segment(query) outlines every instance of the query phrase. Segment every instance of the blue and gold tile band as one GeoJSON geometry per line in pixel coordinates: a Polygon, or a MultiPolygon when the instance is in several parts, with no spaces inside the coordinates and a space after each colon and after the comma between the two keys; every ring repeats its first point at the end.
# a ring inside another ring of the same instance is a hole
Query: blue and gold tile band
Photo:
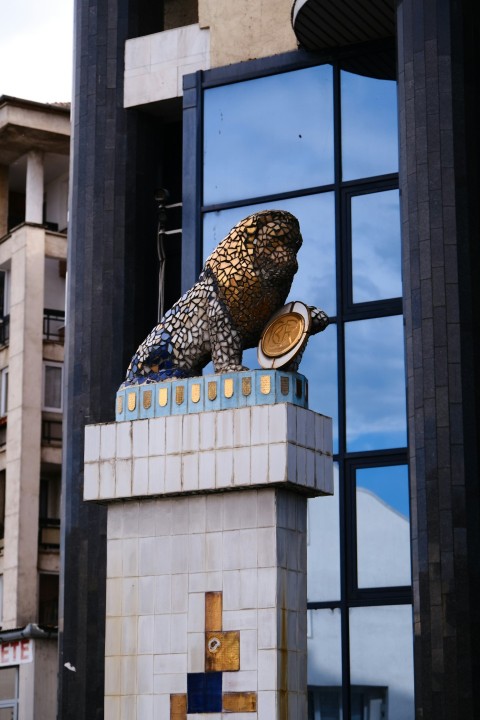
{"type": "Polygon", "coordinates": [[[308,384],[305,377],[297,373],[289,373],[278,370],[253,370],[222,375],[213,374],[189,379],[173,380],[146,384],[118,391],[115,404],[116,418],[118,422],[143,418],[203,412],[284,402],[308,408],[308,384]]]}

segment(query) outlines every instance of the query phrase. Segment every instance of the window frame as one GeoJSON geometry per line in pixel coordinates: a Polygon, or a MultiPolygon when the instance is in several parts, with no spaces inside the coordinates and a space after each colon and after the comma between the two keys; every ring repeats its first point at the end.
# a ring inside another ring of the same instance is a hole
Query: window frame
{"type": "Polygon", "coordinates": [[[63,413],[63,366],[63,362],[58,362],[43,360],[42,387],[42,411],[54,413],[63,413]],[[60,407],[53,407],[46,405],[45,399],[46,385],[46,379],[47,375],[46,370],[47,367],[60,368],[61,373],[60,380],[60,407]]]}
{"type": "Polygon", "coordinates": [[[350,717],[351,703],[349,628],[349,610],[354,607],[394,605],[413,605],[412,586],[358,588],[356,565],[356,503],[354,478],[356,468],[363,466],[408,465],[408,446],[367,451],[348,451],[346,440],[345,329],[346,322],[403,315],[403,302],[401,297],[353,303],[352,291],[351,198],[358,195],[399,189],[398,172],[346,181],[342,181],[341,112],[341,62],[335,59],[333,50],[324,56],[299,50],[291,53],[198,72],[184,77],[183,229],[182,252],[182,292],[186,292],[195,282],[202,267],[203,217],[206,213],[262,203],[268,204],[278,200],[331,191],[335,192],[335,232],[337,315],[330,318],[337,331],[338,416],[339,447],[334,456],[339,472],[340,576],[340,600],[307,602],[307,609],[341,609],[342,701],[344,717],[350,717]],[[335,172],[333,184],[261,197],[240,198],[234,201],[213,205],[203,205],[203,93],[212,87],[255,79],[262,76],[293,71],[329,62],[333,67],[334,157],[335,172]]]}

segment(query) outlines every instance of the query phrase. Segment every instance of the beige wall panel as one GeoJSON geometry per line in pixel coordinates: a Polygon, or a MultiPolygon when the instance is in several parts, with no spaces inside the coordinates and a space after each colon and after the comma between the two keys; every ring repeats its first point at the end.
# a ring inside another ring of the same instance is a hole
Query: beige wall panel
{"type": "Polygon", "coordinates": [[[216,67],[257,58],[265,57],[297,49],[297,42],[291,24],[291,14],[292,0],[203,0],[199,0],[199,22],[201,27],[209,27],[211,35],[211,67],[216,67]]]}

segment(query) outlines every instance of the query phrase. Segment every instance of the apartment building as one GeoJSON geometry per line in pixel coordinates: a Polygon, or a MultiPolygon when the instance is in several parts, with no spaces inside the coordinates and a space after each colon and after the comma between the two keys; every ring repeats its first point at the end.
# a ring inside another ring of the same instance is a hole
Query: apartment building
{"type": "Polygon", "coordinates": [[[56,717],[60,518],[62,443],[62,387],[64,348],[70,110],[68,105],[48,105],[5,96],[0,96],[0,534],[0,597],[1,601],[0,638],[0,718],[12,720],[52,719],[56,717]]]}

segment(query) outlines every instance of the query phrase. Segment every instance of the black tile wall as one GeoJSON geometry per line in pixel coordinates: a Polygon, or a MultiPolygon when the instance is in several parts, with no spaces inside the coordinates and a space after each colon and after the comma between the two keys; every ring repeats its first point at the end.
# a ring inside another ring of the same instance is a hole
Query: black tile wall
{"type": "Polygon", "coordinates": [[[480,607],[478,600],[480,560],[478,447],[479,407],[479,325],[475,310],[479,306],[478,195],[478,108],[474,108],[472,96],[478,93],[478,78],[470,68],[478,62],[478,11],[466,2],[444,2],[440,0],[398,0],[397,5],[398,59],[403,256],[412,513],[412,545],[414,600],[416,718],[446,720],[480,718],[480,686],[478,682],[480,607]]]}

